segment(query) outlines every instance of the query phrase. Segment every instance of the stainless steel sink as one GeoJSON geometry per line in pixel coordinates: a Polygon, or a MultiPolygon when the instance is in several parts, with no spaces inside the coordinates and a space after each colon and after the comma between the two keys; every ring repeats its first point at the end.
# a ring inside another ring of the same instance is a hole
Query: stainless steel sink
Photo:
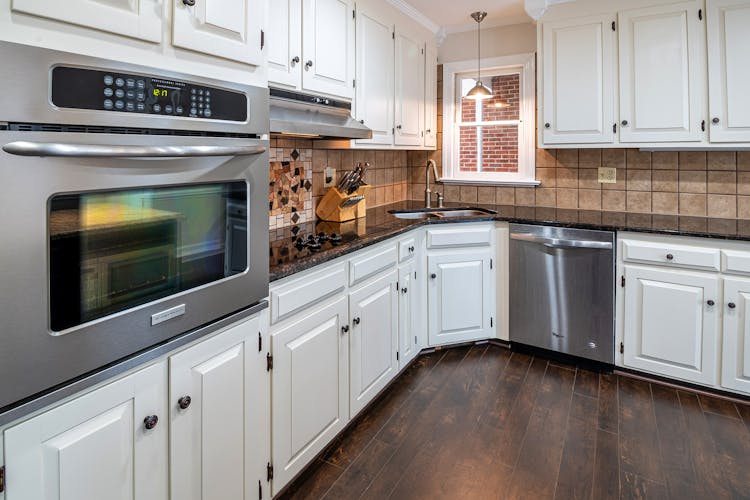
{"type": "Polygon", "coordinates": [[[388,211],[395,217],[401,219],[417,219],[440,218],[470,217],[492,215],[496,214],[497,212],[485,209],[472,207],[463,207],[461,208],[427,209],[399,210],[394,210],[388,211]]]}

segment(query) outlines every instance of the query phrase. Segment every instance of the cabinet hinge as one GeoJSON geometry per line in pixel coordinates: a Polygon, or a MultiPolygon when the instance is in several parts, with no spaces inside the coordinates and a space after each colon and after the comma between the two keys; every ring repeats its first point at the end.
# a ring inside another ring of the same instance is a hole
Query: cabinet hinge
{"type": "Polygon", "coordinates": [[[703,14],[702,9],[699,9],[698,13],[698,17],[702,22],[703,18],[703,14]]]}
{"type": "Polygon", "coordinates": [[[621,342],[619,348],[619,352],[622,354],[624,354],[624,344],[625,343],[621,342]]]}
{"type": "Polygon", "coordinates": [[[612,128],[614,134],[615,133],[617,132],[617,124],[615,123],[612,128]]]}
{"type": "Polygon", "coordinates": [[[274,469],[273,465],[269,462],[267,465],[267,481],[271,481],[274,477],[274,469]]]}
{"type": "Polygon", "coordinates": [[[417,273],[415,270],[414,275],[415,280],[417,277],[417,273]]]}
{"type": "Polygon", "coordinates": [[[423,47],[421,50],[421,54],[424,54],[425,52],[423,47]]]}
{"type": "Polygon", "coordinates": [[[396,354],[396,358],[398,362],[400,360],[399,356],[399,352],[397,350],[396,354]]]}
{"type": "Polygon", "coordinates": [[[261,352],[262,350],[262,336],[260,331],[258,334],[258,352],[261,352]]]}
{"type": "Polygon", "coordinates": [[[493,259],[490,259],[490,269],[493,269],[493,259]]]}
{"type": "Polygon", "coordinates": [[[616,21],[612,21],[611,26],[612,31],[616,31],[616,21]]]}
{"type": "Polygon", "coordinates": [[[3,467],[0,467],[0,493],[4,492],[5,490],[5,466],[1,466],[3,467]]]}
{"type": "Polygon", "coordinates": [[[397,290],[398,292],[400,285],[399,287],[399,282],[397,281],[395,285],[396,292],[397,290]]]}
{"type": "Polygon", "coordinates": [[[265,49],[264,48],[265,42],[265,35],[264,30],[261,30],[261,50],[265,49]]]}
{"type": "Polygon", "coordinates": [[[353,82],[353,88],[356,88],[356,79],[354,79],[353,82]]]}
{"type": "Polygon", "coordinates": [[[392,39],[396,40],[395,39],[395,31],[393,31],[392,34],[392,39]]]}
{"type": "Polygon", "coordinates": [[[701,129],[704,133],[705,131],[706,124],[705,120],[702,120],[701,125],[701,129]]]}
{"type": "Polygon", "coordinates": [[[624,275],[621,278],[621,287],[625,287],[626,283],[626,279],[624,275]]]}
{"type": "Polygon", "coordinates": [[[492,316],[490,319],[490,326],[493,327],[494,325],[494,320],[492,316]]]}
{"type": "Polygon", "coordinates": [[[419,344],[418,343],[418,338],[415,334],[414,341],[415,339],[415,345],[419,344]]]}
{"type": "Polygon", "coordinates": [[[267,371],[271,371],[273,368],[273,357],[269,352],[267,355],[267,371]]]}
{"type": "Polygon", "coordinates": [[[395,135],[395,128],[392,128],[392,135],[395,135]]]}
{"type": "Polygon", "coordinates": [[[258,483],[258,496],[259,500],[262,500],[263,496],[262,495],[262,487],[261,480],[259,480],[258,483]]]}
{"type": "Polygon", "coordinates": [[[352,10],[352,18],[355,19],[356,19],[356,10],[352,10]]]}

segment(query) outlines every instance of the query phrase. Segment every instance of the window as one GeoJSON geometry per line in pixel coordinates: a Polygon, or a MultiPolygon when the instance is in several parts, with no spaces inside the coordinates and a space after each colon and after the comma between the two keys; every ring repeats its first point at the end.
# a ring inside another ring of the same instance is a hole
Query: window
{"type": "Polygon", "coordinates": [[[493,92],[493,98],[484,100],[472,100],[464,97],[476,83],[476,61],[444,64],[444,108],[445,128],[443,136],[443,181],[448,182],[502,184],[536,184],[534,168],[535,160],[535,119],[534,55],[533,54],[483,60],[482,83],[493,92]]]}

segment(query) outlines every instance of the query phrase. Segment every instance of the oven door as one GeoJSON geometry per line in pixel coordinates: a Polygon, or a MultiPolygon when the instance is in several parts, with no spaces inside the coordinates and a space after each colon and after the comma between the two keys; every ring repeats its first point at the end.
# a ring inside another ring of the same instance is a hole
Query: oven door
{"type": "Polygon", "coordinates": [[[268,293],[268,223],[267,212],[268,166],[267,141],[235,138],[24,132],[1,131],[0,182],[2,193],[0,197],[0,319],[0,380],[13,380],[0,389],[0,410],[124,358],[261,301],[268,293]]]}

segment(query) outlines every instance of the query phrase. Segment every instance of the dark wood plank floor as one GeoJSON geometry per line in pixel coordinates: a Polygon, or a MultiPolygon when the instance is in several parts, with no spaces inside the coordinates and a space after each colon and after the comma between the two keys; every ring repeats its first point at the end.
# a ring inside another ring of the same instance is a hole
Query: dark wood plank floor
{"type": "Polygon", "coordinates": [[[750,407],[613,374],[601,374],[521,354],[493,345],[451,348],[426,355],[413,364],[371,408],[282,496],[289,499],[589,499],[630,498],[647,499],[729,499],[750,498],[750,407]]]}

